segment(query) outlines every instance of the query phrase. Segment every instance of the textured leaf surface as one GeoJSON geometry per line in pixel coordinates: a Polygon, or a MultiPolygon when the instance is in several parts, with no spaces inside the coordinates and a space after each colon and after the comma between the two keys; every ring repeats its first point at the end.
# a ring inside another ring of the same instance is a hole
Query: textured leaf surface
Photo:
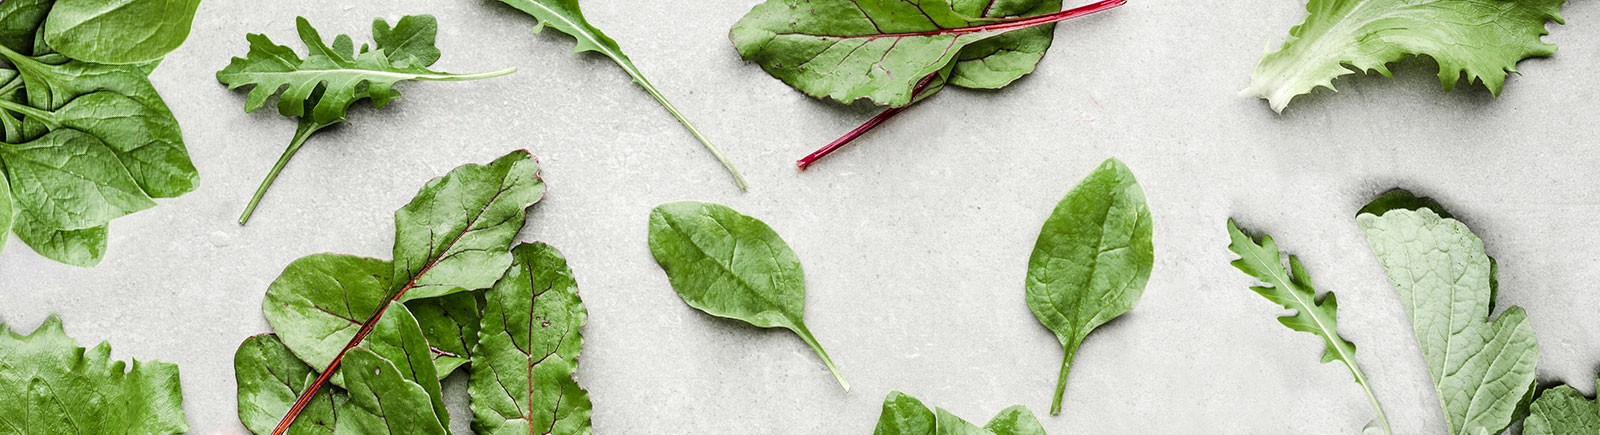
{"type": "Polygon", "coordinates": [[[1600,402],[1587,398],[1570,386],[1563,385],[1543,392],[1532,404],[1530,415],[1524,424],[1523,435],[1585,435],[1600,434],[1600,402]]]}
{"type": "Polygon", "coordinates": [[[72,58],[90,62],[109,64],[130,64],[157,61],[180,46],[188,36],[200,0],[56,0],[44,25],[45,39],[52,48],[72,58]]]}
{"type": "Polygon", "coordinates": [[[330,364],[370,318],[392,298],[388,281],[391,270],[390,263],[381,260],[334,254],[316,254],[296,260],[270,285],[262,304],[265,317],[281,341],[311,366],[324,367],[330,364]]]}
{"type": "Polygon", "coordinates": [[[1045,431],[1034,415],[1026,408],[1019,405],[1006,408],[983,427],[976,426],[943,409],[930,410],[918,399],[898,391],[892,391],[885,399],[879,421],[873,435],[1045,435],[1045,431]]]}
{"type": "Polygon", "coordinates": [[[8,182],[4,176],[0,176],[0,252],[2,252],[9,239],[9,235],[13,227],[18,211],[11,195],[11,190],[8,182]]]}
{"type": "Polygon", "coordinates": [[[517,151],[502,157],[487,165],[465,165],[427,183],[410,203],[395,212],[394,270],[391,285],[402,301],[441,296],[456,292],[490,287],[511,263],[510,245],[524,224],[526,210],[544,196],[545,188],[537,162],[527,151],[517,151]]]}
{"type": "Polygon", "coordinates": [[[406,304],[408,308],[416,317],[428,342],[438,376],[441,380],[464,364],[470,361],[472,348],[478,341],[480,325],[480,312],[476,294],[469,292],[428,299],[414,300],[406,304]]]}
{"type": "Polygon", "coordinates": [[[816,351],[847,391],[849,387],[804,324],[805,282],[799,259],[786,243],[765,223],[722,205],[696,202],[677,202],[659,205],[650,213],[649,242],[652,254],[667,275],[674,289],[688,305],[715,316],[740,320],[762,328],[781,327],[795,332],[816,351]]]}
{"type": "Polygon", "coordinates": [[[139,434],[183,434],[188,428],[184,417],[177,365],[168,363],[135,361],[131,364],[110,359],[110,346],[104,343],[92,348],[83,348],[65,334],[59,319],[52,317],[30,335],[19,335],[0,323],[0,434],[32,435],[116,433],[139,434]]]}
{"type": "MultiPolygon", "coordinates": [[[[420,434],[441,435],[447,433],[431,409],[433,400],[422,386],[413,382],[391,361],[366,348],[355,348],[348,357],[348,364],[341,369],[349,381],[350,393],[322,388],[300,414],[300,420],[285,433],[292,435],[335,434],[420,434]]],[[[240,420],[251,432],[257,434],[268,434],[302,393],[316,381],[317,373],[298,359],[273,335],[260,335],[246,340],[235,354],[235,364],[240,420]]]]}
{"type": "Polygon", "coordinates": [[[1051,413],[1058,414],[1072,360],[1082,342],[1094,329],[1131,310],[1141,297],[1153,266],[1152,220],[1142,189],[1129,169],[1119,161],[1111,159],[1103,163],[1066,195],[1044,223],[1029,261],[1026,288],[1026,302],[1036,318],[1057,336],[1065,351],[1051,413]]]}
{"type": "Polygon", "coordinates": [[[55,0],[7,0],[0,3],[0,44],[20,53],[31,54],[36,40],[37,30],[42,26],[55,0]]]}
{"type": "Polygon", "coordinates": [[[573,377],[582,343],[581,329],[588,315],[577,293],[576,283],[564,257],[554,248],[544,244],[523,244],[514,249],[514,263],[487,294],[479,342],[473,354],[473,369],[469,386],[474,430],[481,434],[585,434],[590,432],[591,403],[586,392],[573,377]]]}
{"type": "Polygon", "coordinates": [[[8,180],[18,204],[42,224],[50,228],[72,230],[101,226],[116,218],[154,206],[153,200],[145,195],[106,144],[92,136],[73,130],[58,130],[31,142],[20,144],[0,144],[0,159],[5,162],[8,180]]]}
{"type": "Polygon", "coordinates": [[[53,229],[41,224],[26,211],[19,211],[12,229],[19,239],[40,255],[65,264],[81,267],[92,267],[97,265],[102,259],[106,250],[108,239],[108,225],[76,230],[61,230],[53,229]]]}
{"type": "Polygon", "coordinates": [[[1386,433],[1392,433],[1385,414],[1372,391],[1367,379],[1355,360],[1356,346],[1339,335],[1337,323],[1337,299],[1331,291],[1319,298],[1309,275],[1295,256],[1288,256],[1288,269],[1283,266],[1283,255],[1271,236],[1264,236],[1259,243],[1243,232],[1231,219],[1228,225],[1231,242],[1229,249],[1241,257],[1231,263],[1234,267],[1265,284],[1250,287],[1252,291],[1294,313],[1277,318],[1284,325],[1293,330],[1316,335],[1324,341],[1323,363],[1337,360],[1343,363],[1366,393],[1374,409],[1379,424],[1386,433]]]}
{"type": "Polygon", "coordinates": [[[1268,100],[1273,109],[1281,112],[1291,99],[1320,87],[1333,88],[1332,79],[1359,71],[1376,71],[1388,77],[1388,64],[1412,55],[1431,56],[1438,64],[1440,81],[1448,92],[1464,74],[1468,82],[1481,81],[1494,95],[1500,92],[1508,72],[1516,72],[1515,64],[1524,58],[1549,56],[1555,52],[1555,46],[1541,41],[1547,21],[1562,21],[1558,10],[1565,0],[1311,0],[1306,7],[1308,14],[1305,21],[1291,29],[1283,47],[1268,53],[1256,67],[1251,85],[1245,92],[1268,100]]]}
{"type": "Polygon", "coordinates": [[[1508,308],[1496,319],[1490,320],[1496,283],[1493,261],[1486,253],[1483,243],[1466,225],[1428,208],[1372,210],[1357,217],[1357,222],[1399,294],[1412,321],[1413,328],[1439,394],[1452,434],[1499,433],[1512,423],[1520,404],[1533,387],[1538,351],[1531,326],[1520,306],[1508,308]]]}

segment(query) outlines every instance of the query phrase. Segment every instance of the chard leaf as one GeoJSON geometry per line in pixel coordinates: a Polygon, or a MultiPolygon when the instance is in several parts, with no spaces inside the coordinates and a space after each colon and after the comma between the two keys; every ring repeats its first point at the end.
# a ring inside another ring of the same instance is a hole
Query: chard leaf
{"type": "MultiPolygon", "coordinates": [[[[366,348],[354,348],[347,357],[347,364],[340,368],[349,383],[350,392],[321,389],[300,413],[300,422],[283,433],[292,435],[362,434],[377,433],[410,433],[440,435],[447,433],[431,409],[433,402],[424,388],[411,380],[391,361],[366,348]]],[[[275,336],[270,334],[252,337],[244,342],[235,354],[235,364],[240,420],[254,434],[271,434],[280,416],[286,414],[297,398],[316,382],[318,373],[298,359],[275,336]]]]}
{"type": "Polygon", "coordinates": [[[1044,223],[1030,259],[1026,285],[1026,302],[1038,321],[1054,333],[1063,346],[1064,356],[1050,413],[1059,414],[1072,361],[1084,339],[1096,328],[1131,310],[1141,297],[1153,266],[1152,224],[1151,215],[1142,190],[1130,170],[1119,161],[1110,158],[1069,192],[1044,223]]]}
{"type": "MultiPolygon", "coordinates": [[[[313,367],[325,367],[314,381],[301,391],[300,402],[310,403],[319,389],[332,380],[350,349],[366,341],[375,328],[400,303],[490,287],[511,263],[510,243],[524,222],[526,210],[545,193],[536,162],[526,151],[516,151],[486,165],[465,165],[427,183],[412,201],[396,213],[396,263],[332,254],[313,255],[292,263],[269,290],[262,310],[291,353],[313,367]]],[[[406,362],[383,354],[406,371],[416,384],[428,385],[427,377],[436,382],[440,371],[433,361],[429,343],[408,352],[406,362]]],[[[294,422],[296,413],[287,413],[280,424],[286,426],[294,422]]],[[[341,385],[349,386],[352,380],[343,377],[341,385]]],[[[424,337],[418,325],[417,337],[424,337]]]]}
{"type": "Polygon", "coordinates": [[[19,239],[40,255],[55,261],[79,267],[92,267],[97,265],[102,259],[106,250],[108,237],[108,225],[76,230],[61,230],[50,228],[40,223],[25,210],[18,210],[12,229],[19,239]]]}
{"type": "Polygon", "coordinates": [[[435,365],[438,378],[442,380],[455,370],[470,361],[472,354],[472,348],[478,341],[481,318],[476,293],[464,292],[437,298],[414,300],[407,303],[407,307],[416,317],[429,344],[429,350],[435,365]]]}
{"type": "Polygon", "coordinates": [[[474,352],[469,391],[474,418],[472,427],[479,434],[525,434],[530,433],[585,434],[590,432],[591,403],[585,390],[578,385],[573,375],[582,343],[581,329],[588,314],[577,292],[576,283],[564,257],[553,247],[543,244],[522,244],[513,249],[514,263],[487,294],[479,341],[474,352]]]}
{"type": "Polygon", "coordinates": [[[723,205],[697,202],[676,202],[657,206],[650,215],[649,243],[652,254],[681,298],[690,306],[714,316],[740,320],[761,328],[781,327],[793,331],[815,351],[843,388],[848,391],[848,383],[804,323],[805,287],[803,272],[798,258],[786,243],[766,224],[723,205]]]}
{"type": "Polygon", "coordinates": [[[188,430],[183,411],[178,367],[170,363],[134,361],[130,364],[110,359],[110,347],[106,342],[86,350],[66,335],[59,319],[52,316],[30,335],[19,335],[0,323],[0,391],[0,435],[63,435],[93,433],[164,434],[182,434],[188,430]]]}
{"type": "Polygon", "coordinates": [[[1562,22],[1558,11],[1564,0],[1447,0],[1425,1],[1401,0],[1310,0],[1306,7],[1308,15],[1302,23],[1292,28],[1282,47],[1267,54],[1257,66],[1245,93],[1267,99],[1274,110],[1281,112],[1293,98],[1323,86],[1333,90],[1332,79],[1357,72],[1374,71],[1389,77],[1388,64],[1413,55],[1431,57],[1439,64],[1439,79],[1447,92],[1453,88],[1464,74],[1469,84],[1477,80],[1498,96],[1508,72],[1516,72],[1515,64],[1524,58],[1549,56],[1555,52],[1555,46],[1541,41],[1547,21],[1562,22]]]}
{"type": "Polygon", "coordinates": [[[241,226],[247,222],[267,190],[288,162],[314,133],[322,129],[345,121],[349,105],[359,100],[370,99],[375,107],[382,108],[401,94],[392,87],[402,81],[467,81],[501,76],[514,72],[515,68],[475,74],[451,74],[428,69],[440,56],[434,44],[437,31],[436,19],[430,15],[403,16],[393,28],[384,19],[375,19],[373,27],[375,46],[362,45],[358,52],[348,35],[338,35],[330,46],[304,17],[297,17],[297,31],[309,53],[303,59],[289,47],[278,45],[262,34],[246,35],[250,46],[246,57],[234,59],[215,77],[230,88],[251,87],[245,105],[246,113],[261,108],[273,95],[278,95],[277,108],[281,115],[299,119],[299,126],[288,147],[258,188],[240,219],[241,226]]]}
{"type": "Polygon", "coordinates": [[[1542,392],[1531,406],[1531,414],[1524,423],[1523,435],[1586,435],[1600,433],[1600,402],[1587,398],[1580,392],[1570,386],[1562,385],[1542,392]]]}
{"type": "Polygon", "coordinates": [[[1289,269],[1283,267],[1283,257],[1271,235],[1264,236],[1259,244],[1246,234],[1230,219],[1228,225],[1231,242],[1229,249],[1241,257],[1231,263],[1234,267],[1265,284],[1250,287],[1253,291],[1294,313],[1277,318],[1279,322],[1293,330],[1313,334],[1323,339],[1325,347],[1321,362],[1341,361],[1352,374],[1354,379],[1364,390],[1374,410],[1378,424],[1387,435],[1393,433],[1384,411],[1374,395],[1367,379],[1355,360],[1356,348],[1354,344],[1340,336],[1337,330],[1337,299],[1332,291],[1319,298],[1310,277],[1295,256],[1288,256],[1289,269]]]}
{"type": "Polygon", "coordinates": [[[100,226],[116,218],[154,206],[154,202],[141,190],[107,145],[94,137],[74,130],[58,130],[36,140],[22,144],[0,144],[0,159],[5,162],[8,180],[18,204],[41,224],[53,229],[75,230],[100,226]]]}
{"type": "MultiPolygon", "coordinates": [[[[1516,419],[1520,407],[1533,388],[1538,354],[1536,341],[1524,311],[1519,307],[1506,308],[1497,319],[1490,320],[1495,294],[1495,266],[1479,238],[1464,224],[1429,208],[1368,209],[1357,217],[1358,224],[1403,301],[1440,398],[1452,434],[1500,433],[1516,419]]],[[[1426,204],[1427,200],[1400,202],[1407,204],[1426,204]]]]}
{"type": "MultiPolygon", "coordinates": [[[[445,435],[447,431],[429,410],[430,400],[428,391],[405,376],[404,372],[390,361],[367,349],[357,347],[347,355],[347,364],[341,367],[347,381],[349,397],[346,409],[354,412],[340,412],[335,432],[353,434],[399,433],[437,435],[445,435]]],[[[433,409],[441,415],[443,410],[433,409]]]]}
{"type": "Polygon", "coordinates": [[[43,27],[44,38],[50,47],[74,59],[105,64],[136,64],[157,61],[180,46],[188,36],[200,0],[56,0],[43,27]]]}
{"type": "Polygon", "coordinates": [[[986,425],[980,428],[943,409],[930,410],[918,399],[898,391],[891,391],[885,399],[874,435],[1046,435],[1045,431],[1034,415],[1025,407],[1018,405],[1004,409],[986,425]]]}
{"type": "MultiPolygon", "coordinates": [[[[1047,24],[1008,32],[968,45],[961,50],[954,61],[954,68],[949,79],[950,84],[958,87],[984,89],[999,89],[1032,72],[1053,43],[1054,24],[1047,24]]],[[[952,8],[967,16],[995,19],[1010,17],[1031,17],[1061,11],[1062,0],[951,0],[952,8]]]]}

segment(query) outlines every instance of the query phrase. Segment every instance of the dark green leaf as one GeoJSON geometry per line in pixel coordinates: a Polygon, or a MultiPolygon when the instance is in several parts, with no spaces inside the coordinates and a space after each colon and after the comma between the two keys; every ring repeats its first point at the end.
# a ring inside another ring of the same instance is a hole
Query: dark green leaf
{"type": "Polygon", "coordinates": [[[6,0],[0,2],[0,44],[18,52],[26,54],[32,53],[37,36],[37,31],[43,24],[55,0],[6,0]]]}
{"type": "Polygon", "coordinates": [[[86,350],[66,335],[58,318],[50,317],[30,335],[19,335],[0,323],[0,434],[15,435],[134,434],[182,434],[188,430],[183,411],[178,367],[170,363],[134,361],[130,364],[110,359],[110,346],[104,343],[86,350]]]}
{"type": "Polygon", "coordinates": [[[911,396],[893,390],[885,399],[874,435],[1046,435],[1043,427],[1028,409],[1019,405],[1004,409],[986,425],[980,428],[943,409],[930,410],[922,402],[911,396]]]}
{"type": "Polygon", "coordinates": [[[1531,405],[1531,414],[1524,423],[1523,435],[1589,435],[1600,433],[1600,402],[1586,397],[1571,386],[1563,385],[1543,392],[1531,405]]]}
{"type": "Polygon", "coordinates": [[[180,46],[187,37],[200,0],[56,0],[43,27],[45,41],[53,48],[74,59],[103,64],[135,64],[157,61],[180,46]]]}
{"type": "Polygon", "coordinates": [[[503,277],[488,291],[479,342],[473,353],[473,370],[468,390],[474,415],[473,428],[479,434],[582,434],[590,432],[591,403],[586,392],[573,377],[582,343],[581,329],[588,315],[577,293],[576,283],[564,257],[554,248],[544,244],[522,244],[513,250],[514,261],[503,277]]]}
{"type": "Polygon", "coordinates": [[[405,304],[416,317],[430,346],[430,350],[439,379],[443,379],[456,369],[471,360],[473,346],[477,344],[481,318],[476,293],[464,292],[437,298],[414,300],[405,304]]]}

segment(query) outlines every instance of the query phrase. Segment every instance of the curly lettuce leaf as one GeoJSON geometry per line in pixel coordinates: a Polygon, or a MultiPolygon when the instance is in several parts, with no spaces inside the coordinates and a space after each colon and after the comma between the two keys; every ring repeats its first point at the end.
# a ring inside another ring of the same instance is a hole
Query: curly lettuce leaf
{"type": "Polygon", "coordinates": [[[110,359],[110,347],[106,342],[86,350],[66,335],[59,318],[51,317],[30,335],[19,335],[0,323],[0,435],[148,434],[182,434],[188,430],[182,406],[178,367],[172,363],[135,361],[130,364],[110,359]]]}

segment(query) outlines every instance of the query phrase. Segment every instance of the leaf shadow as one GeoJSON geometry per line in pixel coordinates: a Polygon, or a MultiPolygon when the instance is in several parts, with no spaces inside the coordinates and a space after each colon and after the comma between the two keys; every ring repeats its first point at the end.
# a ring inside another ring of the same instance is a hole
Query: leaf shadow
{"type": "MultiPolygon", "coordinates": [[[[1364,107],[1373,105],[1376,100],[1399,98],[1419,98],[1439,109],[1470,113],[1493,110],[1498,99],[1481,81],[1475,80],[1469,82],[1465,74],[1458,78],[1453,90],[1444,92],[1439,76],[1439,63],[1431,56],[1415,55],[1387,65],[1393,77],[1386,77],[1374,71],[1356,71],[1333,80],[1334,89],[1319,87],[1307,94],[1295,97],[1281,115],[1281,119],[1304,119],[1318,116],[1343,104],[1364,107]]],[[[1514,88],[1517,74],[1511,73],[1503,90],[1514,88]]],[[[1535,58],[1522,61],[1519,66],[1543,60],[1535,58]]]]}

